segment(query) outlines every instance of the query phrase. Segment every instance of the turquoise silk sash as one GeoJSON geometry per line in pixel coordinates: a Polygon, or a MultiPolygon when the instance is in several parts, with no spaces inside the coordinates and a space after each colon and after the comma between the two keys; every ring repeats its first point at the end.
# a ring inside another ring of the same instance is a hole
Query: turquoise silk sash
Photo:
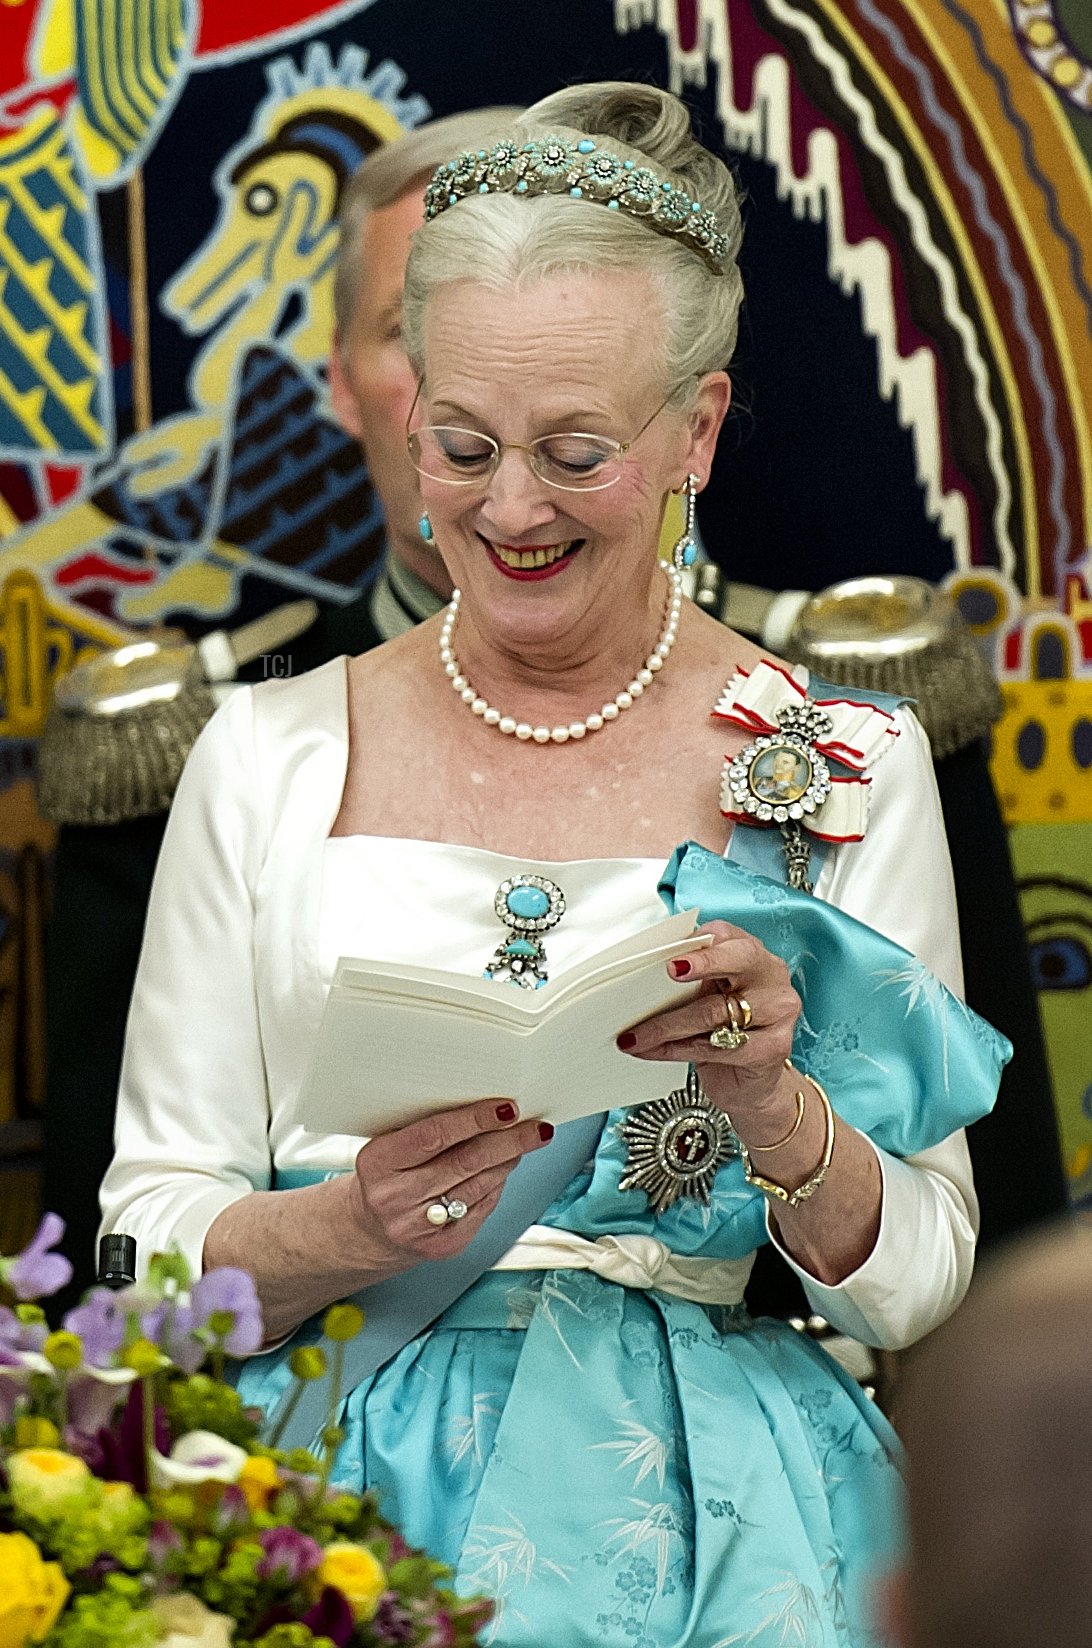
{"type": "MultiPolygon", "coordinates": [[[[929,1147],[990,1111],[1011,1046],[905,950],[840,910],[696,844],[677,847],[658,886],[669,910],[698,909],[702,921],[724,920],[745,929],[786,962],[803,1005],[794,1040],[794,1062],[827,1086],[839,1116],[899,1158],[929,1147]]],[[[346,1391],[356,1386],[441,1315],[536,1221],[564,1226],[562,1191],[595,1152],[604,1119],[599,1115],[560,1128],[549,1149],[529,1155],[511,1175],[499,1205],[462,1255],[448,1261],[423,1263],[356,1296],[368,1319],[364,1333],[346,1349],[346,1391]]],[[[306,1322],[287,1344],[246,1364],[238,1383],[245,1400],[270,1409],[287,1399],[289,1353],[295,1345],[321,1337],[320,1320],[306,1322]]],[[[766,1239],[762,1193],[746,1184],[737,1158],[719,1170],[733,1190],[732,1250],[747,1253],[766,1239]]],[[[321,1382],[307,1386],[283,1438],[283,1446],[309,1445],[325,1423],[325,1393],[321,1382]]],[[[277,1187],[290,1188],[324,1177],[320,1171],[278,1173],[277,1187]]],[[[644,1204],[644,1192],[628,1191],[625,1203],[644,1204]]]]}
{"type": "Polygon", "coordinates": [[[910,953],[871,928],[820,899],[782,885],[691,842],[676,849],[658,886],[669,910],[699,909],[703,923],[720,919],[745,929],[786,962],[803,1005],[792,1048],[795,1065],[827,1086],[838,1115],[897,1157],[925,1149],[991,1111],[1002,1069],[1012,1055],[1011,1043],[969,1008],[910,953]]]}

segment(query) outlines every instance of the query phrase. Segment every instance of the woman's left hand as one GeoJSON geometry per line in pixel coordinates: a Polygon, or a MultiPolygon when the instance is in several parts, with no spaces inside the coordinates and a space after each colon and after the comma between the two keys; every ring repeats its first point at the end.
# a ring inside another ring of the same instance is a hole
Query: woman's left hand
{"type": "Polygon", "coordinates": [[[638,1024],[618,1038],[619,1047],[636,1058],[694,1063],[708,1099],[730,1114],[735,1122],[759,1117],[783,1080],[785,1061],[791,1056],[794,1030],[802,1006],[785,962],[743,929],[715,920],[698,930],[714,934],[714,944],[667,965],[670,976],[688,984],[701,980],[702,992],[677,1008],[669,1009],[638,1024]],[[744,1003],[750,1010],[745,1042],[734,1050],[716,1048],[709,1040],[712,1031],[732,1024],[732,1011],[741,1027],[747,1015],[744,1003]]]}

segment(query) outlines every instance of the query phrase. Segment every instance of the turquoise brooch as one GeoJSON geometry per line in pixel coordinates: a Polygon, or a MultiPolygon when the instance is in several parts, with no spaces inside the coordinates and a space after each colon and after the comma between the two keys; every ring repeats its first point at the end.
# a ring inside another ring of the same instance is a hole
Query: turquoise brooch
{"type": "Polygon", "coordinates": [[[554,927],[565,913],[565,898],[560,888],[548,878],[532,874],[521,874],[502,881],[494,896],[494,909],[498,918],[510,931],[498,946],[483,973],[484,978],[536,989],[547,983],[546,956],[540,935],[554,927]]]}

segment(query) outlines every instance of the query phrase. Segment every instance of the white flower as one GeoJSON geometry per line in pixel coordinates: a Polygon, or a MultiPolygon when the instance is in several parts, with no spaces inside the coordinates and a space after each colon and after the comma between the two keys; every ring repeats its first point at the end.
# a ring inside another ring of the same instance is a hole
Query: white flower
{"type": "Polygon", "coordinates": [[[180,1437],[174,1445],[169,1459],[156,1451],[152,1457],[152,1472],[154,1485],[159,1488],[192,1485],[207,1481],[236,1482],[248,1457],[244,1450],[211,1431],[195,1430],[180,1437]]]}
{"type": "MultiPolygon", "coordinates": [[[[93,1435],[109,1422],[114,1411],[124,1397],[126,1389],[137,1376],[130,1368],[101,1368],[85,1363],[68,1382],[68,1411],[71,1424],[86,1435],[93,1435]]],[[[17,1353],[18,1361],[12,1364],[0,1364],[0,1423],[10,1416],[17,1398],[33,1375],[43,1376],[53,1383],[56,1374],[47,1359],[37,1351],[28,1351],[17,1353]]]]}
{"type": "Polygon", "coordinates": [[[76,1428],[87,1435],[95,1435],[99,1429],[108,1425],[114,1412],[125,1397],[128,1388],[138,1376],[133,1369],[125,1368],[102,1368],[85,1363],[70,1381],[68,1387],[69,1420],[76,1428]]]}
{"type": "MultiPolygon", "coordinates": [[[[210,1611],[199,1599],[187,1593],[179,1593],[172,1596],[155,1600],[152,1609],[164,1633],[160,1648],[230,1648],[234,1632],[234,1621],[228,1616],[210,1611]]],[[[203,1436],[209,1433],[191,1433],[203,1436]]]]}

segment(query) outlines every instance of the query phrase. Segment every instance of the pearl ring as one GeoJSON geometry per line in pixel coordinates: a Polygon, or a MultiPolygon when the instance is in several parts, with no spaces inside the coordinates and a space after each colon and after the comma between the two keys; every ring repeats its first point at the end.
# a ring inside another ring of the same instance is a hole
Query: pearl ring
{"type": "Polygon", "coordinates": [[[442,1227],[448,1223],[460,1220],[468,1213],[468,1205],[462,1199],[442,1197],[427,1207],[425,1214],[427,1221],[436,1228],[442,1227]]]}

